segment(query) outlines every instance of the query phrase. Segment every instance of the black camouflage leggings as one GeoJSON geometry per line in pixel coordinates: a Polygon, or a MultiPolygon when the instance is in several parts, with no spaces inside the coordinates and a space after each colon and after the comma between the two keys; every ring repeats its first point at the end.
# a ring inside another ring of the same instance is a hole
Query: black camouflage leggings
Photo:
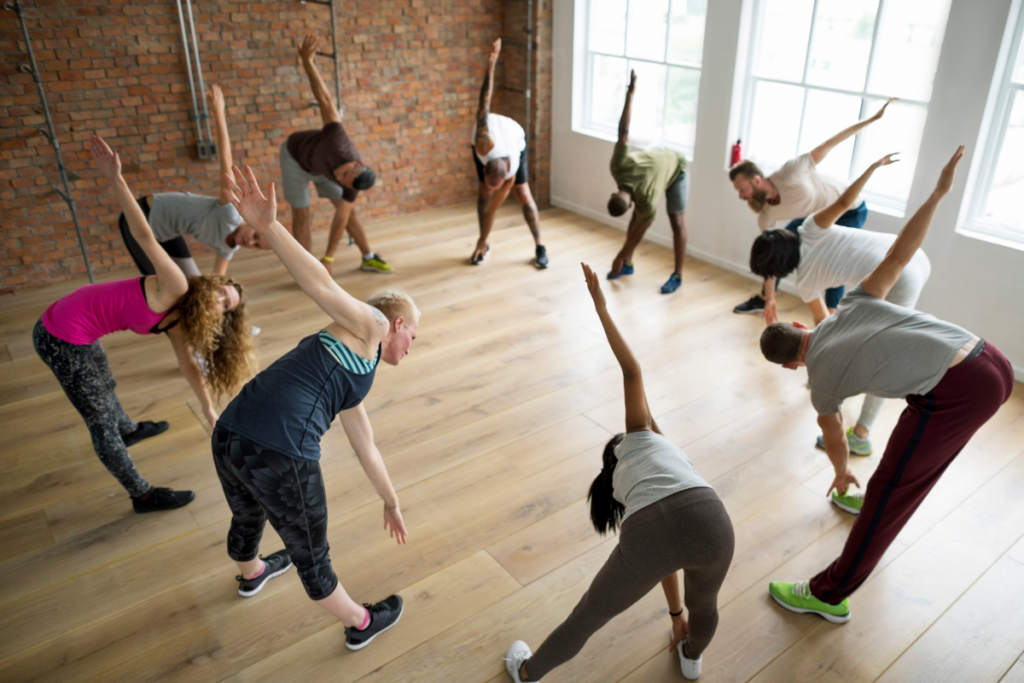
{"type": "Polygon", "coordinates": [[[33,329],[33,343],[38,356],[50,367],[68,398],[83,418],[90,432],[95,452],[106,468],[133,497],[142,496],[152,487],[138,472],[121,437],[136,430],[137,424],[126,415],[114,391],[116,384],[100,341],[87,345],[71,344],[53,336],[39,320],[33,329]]]}
{"type": "Polygon", "coordinates": [[[309,597],[314,600],[321,600],[329,596],[339,584],[331,565],[327,537],[327,519],[326,496],[321,469],[318,462],[290,457],[262,447],[223,427],[217,427],[213,432],[212,445],[214,464],[232,514],[232,519],[227,542],[228,555],[235,561],[246,562],[256,558],[265,523],[268,519],[284,543],[309,597]]]}

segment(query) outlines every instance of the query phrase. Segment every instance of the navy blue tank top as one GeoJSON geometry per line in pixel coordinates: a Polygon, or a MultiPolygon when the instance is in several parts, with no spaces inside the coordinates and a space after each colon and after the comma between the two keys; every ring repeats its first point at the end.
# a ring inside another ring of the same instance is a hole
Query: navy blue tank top
{"type": "MultiPolygon", "coordinates": [[[[376,367],[366,374],[356,374],[343,367],[314,334],[302,339],[297,346],[249,381],[221,414],[217,423],[261,446],[291,457],[318,461],[320,457],[320,440],[338,413],[356,406],[366,397],[373,383],[376,367]]],[[[381,349],[378,345],[376,362],[380,357],[381,349]]]]}

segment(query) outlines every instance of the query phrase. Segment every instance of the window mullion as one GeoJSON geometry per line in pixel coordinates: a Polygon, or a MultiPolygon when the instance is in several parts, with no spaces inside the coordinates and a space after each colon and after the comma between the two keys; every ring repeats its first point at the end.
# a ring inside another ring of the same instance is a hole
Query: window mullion
{"type": "Polygon", "coordinates": [[[794,157],[799,150],[802,140],[804,124],[804,120],[806,112],[809,89],[803,87],[804,93],[803,101],[802,105],[798,130],[798,137],[797,150],[794,150],[794,157]]]}
{"type": "Polygon", "coordinates": [[[873,28],[872,43],[869,53],[869,59],[866,71],[864,85],[862,90],[867,92],[870,87],[874,64],[877,53],[880,33],[885,11],[887,7],[887,0],[880,0],[876,12],[876,20],[873,28]]]}
{"type": "Polygon", "coordinates": [[[816,19],[819,2],[819,0],[814,0],[814,4],[812,10],[811,21],[809,29],[807,48],[805,54],[805,63],[801,83],[802,85],[806,85],[812,48],[816,26],[816,19]]]}
{"type": "Polygon", "coordinates": [[[666,20],[665,48],[663,54],[663,62],[668,64],[669,48],[672,32],[672,26],[671,22],[672,16],[672,12],[675,0],[669,0],[668,12],[666,20]]]}
{"type": "Polygon", "coordinates": [[[626,7],[626,14],[624,32],[623,55],[624,58],[629,59],[628,45],[629,35],[630,9],[630,0],[627,0],[626,7]]]}

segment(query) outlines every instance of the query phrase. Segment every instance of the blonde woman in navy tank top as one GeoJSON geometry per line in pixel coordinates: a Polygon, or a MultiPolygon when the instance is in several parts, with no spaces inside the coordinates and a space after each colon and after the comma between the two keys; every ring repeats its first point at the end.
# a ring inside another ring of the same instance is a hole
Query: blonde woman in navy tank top
{"type": "Polygon", "coordinates": [[[139,334],[167,333],[173,345],[180,368],[199,399],[211,427],[218,419],[208,388],[216,394],[233,393],[255,368],[253,347],[240,286],[223,276],[208,276],[189,279],[160,246],[121,173],[120,159],[99,136],[93,136],[89,145],[100,171],[110,182],[136,241],[155,265],[156,275],[84,286],[51,305],[34,327],[33,340],[37,353],[52,370],[69,399],[87,423],[98,458],[130,494],[136,513],[172,509],[188,504],[195,496],[192,492],[152,487],[137,470],[126,448],[139,441],[167,430],[167,422],[135,422],[125,413],[114,392],[116,385],[99,338],[116,331],[131,330],[139,334]],[[202,357],[211,371],[204,379],[195,355],[202,357]]]}

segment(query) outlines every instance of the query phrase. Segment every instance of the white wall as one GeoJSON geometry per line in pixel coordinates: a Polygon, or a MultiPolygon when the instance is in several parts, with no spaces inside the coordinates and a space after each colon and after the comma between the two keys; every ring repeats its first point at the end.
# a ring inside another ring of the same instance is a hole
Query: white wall
{"type": "MultiPolygon", "coordinates": [[[[919,303],[919,308],[967,328],[998,346],[1014,365],[1018,380],[1024,380],[1024,252],[957,234],[955,228],[973,156],[978,146],[984,111],[1012,0],[953,0],[922,142],[918,167],[907,204],[912,212],[932,190],[939,170],[960,142],[968,146],[955,187],[939,208],[924,247],[933,265],[932,275],[919,303]]],[[[736,67],[745,57],[749,8],[744,0],[716,0],[708,3],[694,158],[690,165],[690,198],[686,214],[690,255],[751,277],[747,264],[750,246],[757,233],[755,215],[738,199],[726,175],[729,145],[735,136],[734,104],[738,104],[741,91],[736,67]]],[[[572,131],[572,115],[575,0],[556,0],[553,26],[552,203],[625,230],[627,220],[610,218],[604,206],[615,187],[608,168],[614,144],[572,131]]],[[[671,245],[671,234],[662,201],[658,216],[647,237],[660,244],[671,245]]],[[[897,233],[904,220],[872,212],[866,228],[897,233]]]]}

